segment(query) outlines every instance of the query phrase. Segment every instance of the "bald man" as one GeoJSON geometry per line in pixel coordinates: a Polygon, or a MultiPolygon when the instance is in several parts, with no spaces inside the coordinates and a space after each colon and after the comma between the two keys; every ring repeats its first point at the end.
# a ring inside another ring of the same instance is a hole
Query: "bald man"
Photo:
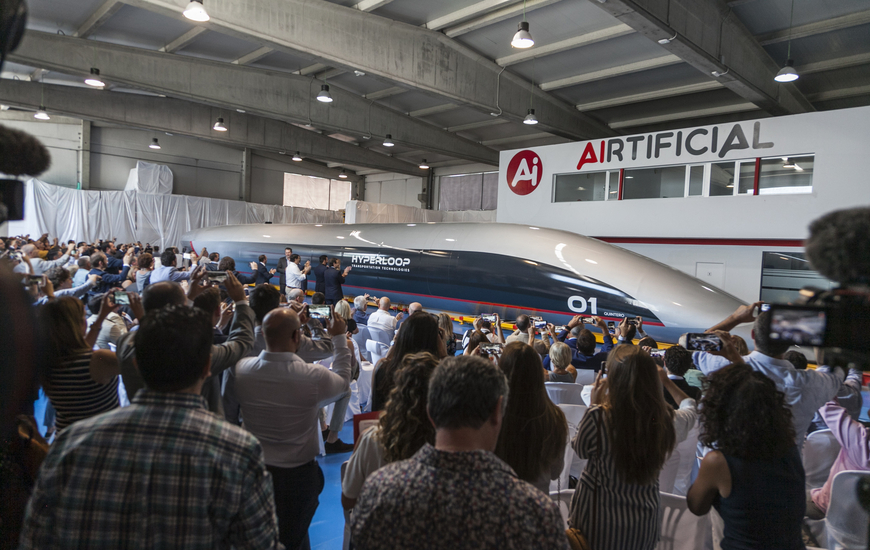
{"type": "Polygon", "coordinates": [[[400,311],[394,318],[390,314],[391,300],[387,297],[382,297],[379,302],[379,308],[376,312],[372,313],[368,320],[368,327],[382,330],[391,334],[395,332],[397,325],[397,321],[401,320],[404,316],[400,311]]]}
{"type": "Polygon", "coordinates": [[[351,376],[351,355],[345,335],[346,323],[340,316],[332,315],[327,329],[335,351],[331,371],[323,366],[305,363],[297,354],[300,344],[301,324],[297,313],[287,307],[271,310],[261,324],[267,348],[258,357],[243,359],[235,367],[235,388],[247,429],[260,440],[268,469],[273,478],[280,539],[287,549],[309,548],[308,528],[318,506],[318,497],[324,486],[323,473],[315,459],[319,451],[318,415],[320,408],[337,401],[349,393],[351,376]]]}

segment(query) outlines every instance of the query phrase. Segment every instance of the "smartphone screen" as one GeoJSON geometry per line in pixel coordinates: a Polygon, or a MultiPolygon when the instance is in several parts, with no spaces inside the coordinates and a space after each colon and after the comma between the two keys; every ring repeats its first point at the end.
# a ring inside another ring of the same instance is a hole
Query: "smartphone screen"
{"type": "Polygon", "coordinates": [[[827,321],[827,315],[825,309],[817,307],[787,306],[776,305],[771,310],[769,336],[770,340],[798,345],[813,346],[824,346],[827,321]]]}
{"type": "Polygon", "coordinates": [[[494,357],[500,357],[503,349],[503,345],[499,343],[489,343],[480,345],[480,349],[481,353],[487,356],[494,357]]]}
{"type": "Polygon", "coordinates": [[[36,285],[40,286],[40,287],[44,285],[44,277],[41,275],[28,275],[27,279],[28,285],[36,285]]]}
{"type": "Polygon", "coordinates": [[[495,314],[480,314],[480,319],[484,321],[488,321],[492,323],[496,322],[496,318],[495,314]]]}
{"type": "Polygon", "coordinates": [[[610,333],[611,334],[615,334],[615,323],[612,321],[608,321],[607,324],[608,329],[610,333]]]}
{"type": "Polygon", "coordinates": [[[181,256],[183,256],[183,259],[187,260],[191,259],[191,254],[187,253],[185,253],[181,256]]]}
{"type": "Polygon", "coordinates": [[[721,339],[717,335],[705,333],[688,333],[686,341],[686,349],[692,351],[721,351],[722,347],[721,339]]]}
{"type": "Polygon", "coordinates": [[[325,305],[309,305],[309,313],[311,318],[323,321],[331,319],[331,311],[329,306],[325,305]]]}
{"type": "Polygon", "coordinates": [[[113,300],[116,305],[129,305],[130,303],[129,295],[123,291],[115,291],[113,294],[113,300]]]}
{"type": "Polygon", "coordinates": [[[547,323],[543,320],[537,321],[537,319],[534,323],[534,327],[537,329],[541,329],[546,328],[547,323]]]}
{"type": "Polygon", "coordinates": [[[633,318],[627,318],[626,320],[628,324],[632,325],[637,326],[638,324],[637,320],[633,318]]]}
{"type": "Polygon", "coordinates": [[[595,324],[595,320],[591,317],[584,317],[583,319],[582,317],[582,322],[585,324],[595,324]]]}
{"type": "Polygon", "coordinates": [[[652,349],[649,351],[649,355],[653,357],[663,358],[666,350],[656,349],[652,349]]]}
{"type": "Polygon", "coordinates": [[[211,272],[207,272],[207,277],[210,282],[219,283],[224,283],[227,279],[227,271],[213,271],[211,272]]]}

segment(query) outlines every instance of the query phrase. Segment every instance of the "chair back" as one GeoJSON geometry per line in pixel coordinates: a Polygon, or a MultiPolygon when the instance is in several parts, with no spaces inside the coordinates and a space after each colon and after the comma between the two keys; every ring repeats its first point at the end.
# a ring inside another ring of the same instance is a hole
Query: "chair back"
{"type": "Polygon", "coordinates": [[[371,339],[366,341],[366,348],[371,356],[371,362],[375,365],[384,357],[386,356],[389,350],[389,346],[371,339]]]}
{"type": "Polygon", "coordinates": [[[697,452],[697,446],[700,430],[700,424],[697,420],[695,425],[689,432],[685,441],[679,443],[676,447],[674,452],[679,454],[679,463],[676,473],[672,494],[683,496],[687,495],[688,490],[692,483],[692,474],[697,452]]]}
{"type": "Polygon", "coordinates": [[[577,384],[586,385],[593,384],[595,379],[596,372],[590,369],[577,369],[577,376],[575,382],[577,384]]]}
{"type": "Polygon", "coordinates": [[[352,340],[356,343],[360,350],[360,352],[364,359],[371,362],[371,358],[370,354],[366,348],[366,341],[372,338],[371,337],[367,327],[359,325],[357,334],[352,335],[352,340]]]}
{"type": "Polygon", "coordinates": [[[388,346],[391,344],[393,338],[394,332],[392,331],[385,331],[381,329],[370,326],[367,328],[370,335],[370,339],[377,341],[388,346]]]}
{"type": "Polygon", "coordinates": [[[552,402],[557,405],[563,403],[581,405],[585,405],[581,395],[584,386],[579,384],[562,382],[545,382],[546,391],[552,402]]]}
{"type": "Polygon", "coordinates": [[[826,521],[826,526],[828,545],[828,550],[866,550],[868,541],[868,523],[870,523],[870,515],[862,506],[858,499],[857,490],[859,481],[870,474],[865,471],[840,471],[834,478],[831,488],[830,501],[827,512],[826,521]]]}
{"type": "Polygon", "coordinates": [[[371,388],[374,366],[369,362],[365,362],[361,365],[359,377],[357,381],[360,401],[361,412],[371,412],[371,388]]]}
{"type": "Polygon", "coordinates": [[[709,513],[702,516],[696,516],[688,509],[685,497],[666,493],[660,493],[661,504],[659,510],[659,515],[661,522],[661,538],[655,550],[693,550],[705,547],[705,541],[712,533],[711,521],[709,513]]]}
{"type": "Polygon", "coordinates": [[[562,403],[557,405],[565,414],[568,426],[568,436],[563,461],[563,468],[558,479],[550,481],[550,492],[557,491],[568,488],[569,480],[569,476],[573,475],[579,479],[579,477],[585,467],[587,460],[579,458],[573,450],[571,443],[575,436],[579,425],[588,408],[584,405],[566,404],[562,403]]]}
{"type": "Polygon", "coordinates": [[[568,530],[568,517],[569,519],[571,505],[575,491],[575,489],[569,489],[565,488],[560,491],[556,490],[550,490],[550,497],[557,505],[562,516],[565,529],[568,530]]]}
{"type": "Polygon", "coordinates": [[[673,493],[675,482],[680,464],[681,454],[679,449],[676,446],[666,461],[659,475],[659,488],[661,492],[668,493],[673,493]]]}
{"type": "Polygon", "coordinates": [[[592,384],[584,385],[581,393],[581,397],[585,405],[591,406],[591,398],[592,384]]]}
{"type": "Polygon", "coordinates": [[[839,453],[841,446],[830,429],[822,429],[809,434],[803,446],[802,457],[806,478],[806,489],[821,488],[827,480],[831,469],[839,453]]]}

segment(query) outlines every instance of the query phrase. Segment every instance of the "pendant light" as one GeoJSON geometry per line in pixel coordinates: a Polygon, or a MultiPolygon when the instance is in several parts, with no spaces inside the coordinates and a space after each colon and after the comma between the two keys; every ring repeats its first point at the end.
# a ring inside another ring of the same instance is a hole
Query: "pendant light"
{"type": "Polygon", "coordinates": [[[534,45],[534,41],[529,31],[530,29],[529,24],[526,20],[526,1],[524,0],[523,5],[523,21],[520,22],[518,26],[518,30],[515,34],[511,42],[511,46],[515,48],[524,49],[532,47],[534,45]]]}
{"type": "Polygon", "coordinates": [[[192,0],[188,5],[183,12],[184,17],[197,22],[204,22],[209,21],[210,18],[205,9],[202,0],[192,0]]]}
{"type": "Polygon", "coordinates": [[[383,143],[383,146],[388,147],[392,147],[395,145],[391,138],[391,134],[386,134],[385,139],[383,143]]]}
{"type": "Polygon", "coordinates": [[[799,75],[794,67],[794,62],[791,56],[791,36],[793,24],[794,0],[792,0],[791,12],[789,30],[789,37],[788,44],[787,59],[784,65],[778,72],[774,78],[775,81],[779,83],[785,83],[792,82],[798,79],[799,75]]]}
{"type": "Polygon", "coordinates": [[[522,122],[527,125],[534,125],[538,123],[538,121],[535,115],[535,110],[532,108],[528,109],[528,113],[522,122]]]}
{"type": "Polygon", "coordinates": [[[323,103],[329,103],[334,102],[329,90],[329,85],[323,84],[321,86],[321,90],[318,94],[316,98],[319,101],[323,103]]]}
{"type": "Polygon", "coordinates": [[[342,169],[338,177],[342,179],[346,179],[348,177],[345,170],[343,169],[342,169]]]}
{"type": "Polygon", "coordinates": [[[89,86],[101,88],[105,87],[105,83],[101,80],[100,75],[100,70],[97,68],[90,68],[90,76],[84,80],[85,84],[89,85],[89,86]]]}
{"type": "Polygon", "coordinates": [[[213,130],[222,132],[226,132],[228,130],[226,126],[224,124],[224,119],[220,117],[218,117],[213,127],[213,130]]]}
{"type": "Polygon", "coordinates": [[[46,111],[46,109],[44,105],[40,105],[39,109],[38,110],[34,115],[35,120],[36,119],[43,120],[50,120],[50,117],[46,111]]]}
{"type": "Polygon", "coordinates": [[[419,166],[420,169],[423,170],[428,170],[430,167],[427,163],[426,159],[423,159],[419,166]]]}
{"type": "Polygon", "coordinates": [[[298,151],[293,155],[292,160],[293,161],[299,162],[303,160],[301,156],[299,151],[298,151]]]}
{"type": "Polygon", "coordinates": [[[160,146],[157,138],[153,138],[151,143],[148,147],[155,150],[160,150],[162,146],[160,146]]]}

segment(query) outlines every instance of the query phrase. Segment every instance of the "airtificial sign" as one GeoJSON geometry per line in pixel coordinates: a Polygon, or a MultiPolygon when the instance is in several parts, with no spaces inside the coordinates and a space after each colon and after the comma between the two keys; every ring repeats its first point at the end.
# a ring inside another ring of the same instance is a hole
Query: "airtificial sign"
{"type": "Polygon", "coordinates": [[[646,134],[587,142],[576,166],[577,171],[590,164],[660,159],[667,153],[670,160],[682,158],[691,163],[691,157],[706,157],[712,154],[721,159],[733,151],[770,149],[774,146],[773,141],[762,141],[762,123],[757,121],[752,124],[751,142],[740,123],[733,124],[726,134],[720,131],[719,126],[646,134]]]}

